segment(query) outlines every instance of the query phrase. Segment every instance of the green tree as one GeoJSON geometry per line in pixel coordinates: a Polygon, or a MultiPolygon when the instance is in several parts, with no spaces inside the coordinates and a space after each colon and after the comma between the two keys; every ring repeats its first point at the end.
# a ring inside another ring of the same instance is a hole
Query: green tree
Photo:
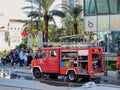
{"type": "MultiPolygon", "coordinates": [[[[79,23],[82,29],[82,24],[81,20],[82,22],[80,15],[82,13],[82,9],[83,10],[81,5],[71,6],[66,5],[62,4],[63,12],[64,14],[65,12],[66,18],[63,19],[63,23],[64,21],[66,26],[69,22],[69,28],[72,29],[71,25],[72,25],[74,30],[74,34],[78,34],[79,33],[78,31],[78,27],[79,23]]],[[[72,31],[72,33],[73,33],[73,32],[72,31]]]]}
{"type": "MultiPolygon", "coordinates": [[[[28,17],[35,17],[33,18],[39,17],[39,16],[43,18],[45,25],[44,23],[45,27],[44,25],[45,29],[45,31],[44,34],[45,32],[44,37],[45,37],[44,41],[47,42],[48,42],[48,35],[49,21],[51,21],[51,20],[55,23],[54,17],[52,16],[56,16],[63,17],[66,15],[63,13],[62,13],[58,10],[51,10],[52,5],[55,0],[32,0],[32,1],[32,2],[38,6],[40,7],[37,9],[36,8],[34,12],[34,9],[33,11],[28,13],[28,17]],[[41,13],[38,11],[41,10],[41,13]]],[[[30,2],[31,0],[29,0],[30,2]]],[[[28,8],[27,6],[26,8],[28,8]]]]}

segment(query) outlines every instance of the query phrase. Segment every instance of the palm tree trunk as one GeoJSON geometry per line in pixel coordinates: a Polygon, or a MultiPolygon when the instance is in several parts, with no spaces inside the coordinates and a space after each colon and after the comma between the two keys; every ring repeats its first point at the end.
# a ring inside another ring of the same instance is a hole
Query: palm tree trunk
{"type": "Polygon", "coordinates": [[[77,25],[78,27],[77,23],[74,23],[74,30],[75,34],[78,34],[77,25]]]}
{"type": "Polygon", "coordinates": [[[75,34],[78,34],[78,31],[77,26],[78,26],[76,18],[74,18],[74,30],[75,34]]]}
{"type": "Polygon", "coordinates": [[[44,16],[45,26],[45,42],[48,42],[48,26],[49,16],[47,15],[44,16]]]}

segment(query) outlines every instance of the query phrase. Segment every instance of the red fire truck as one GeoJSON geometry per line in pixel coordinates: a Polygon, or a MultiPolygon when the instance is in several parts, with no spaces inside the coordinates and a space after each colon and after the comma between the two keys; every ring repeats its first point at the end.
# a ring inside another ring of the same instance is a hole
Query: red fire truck
{"type": "Polygon", "coordinates": [[[80,77],[86,76],[90,77],[96,74],[104,71],[103,58],[103,52],[101,47],[93,47],[87,46],[83,47],[77,46],[74,47],[69,45],[70,46],[56,47],[46,47],[38,49],[40,50],[39,58],[35,58],[31,63],[32,68],[34,76],[37,78],[39,78],[43,76],[44,74],[48,74],[55,77],[55,76],[62,75],[63,75],[67,76],[70,81],[74,81],[78,79],[80,77]]]}

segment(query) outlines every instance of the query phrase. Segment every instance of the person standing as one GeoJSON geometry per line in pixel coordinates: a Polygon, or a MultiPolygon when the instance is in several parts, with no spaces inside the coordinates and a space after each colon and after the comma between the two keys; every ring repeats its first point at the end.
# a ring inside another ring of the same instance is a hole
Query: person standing
{"type": "Polygon", "coordinates": [[[23,67],[24,61],[24,55],[23,48],[21,48],[19,55],[20,63],[20,67],[23,67]]]}
{"type": "Polygon", "coordinates": [[[32,59],[33,61],[33,57],[31,52],[28,52],[28,56],[26,57],[28,57],[27,66],[30,66],[31,64],[32,59]]]}
{"type": "Polygon", "coordinates": [[[26,52],[24,52],[24,66],[27,66],[28,58],[28,53],[26,52]]]}
{"type": "Polygon", "coordinates": [[[0,71],[2,67],[2,56],[0,54],[0,71]]]}
{"type": "Polygon", "coordinates": [[[6,64],[6,58],[7,54],[6,50],[4,50],[2,58],[2,62],[5,67],[6,64]]]}

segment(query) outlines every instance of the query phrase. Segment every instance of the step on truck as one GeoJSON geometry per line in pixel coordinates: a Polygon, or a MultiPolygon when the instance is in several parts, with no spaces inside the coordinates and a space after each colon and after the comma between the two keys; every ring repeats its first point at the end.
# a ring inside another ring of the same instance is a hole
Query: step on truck
{"type": "Polygon", "coordinates": [[[100,47],[92,47],[88,46],[84,47],[78,46],[64,46],[66,45],[59,47],[44,47],[39,49],[39,57],[32,60],[31,64],[33,73],[36,78],[40,78],[45,74],[47,74],[55,78],[56,77],[59,75],[62,75],[67,76],[67,77],[69,81],[75,81],[79,78],[84,77],[88,77],[88,79],[92,76],[98,73],[104,72],[103,55],[103,49],[100,47]]]}

